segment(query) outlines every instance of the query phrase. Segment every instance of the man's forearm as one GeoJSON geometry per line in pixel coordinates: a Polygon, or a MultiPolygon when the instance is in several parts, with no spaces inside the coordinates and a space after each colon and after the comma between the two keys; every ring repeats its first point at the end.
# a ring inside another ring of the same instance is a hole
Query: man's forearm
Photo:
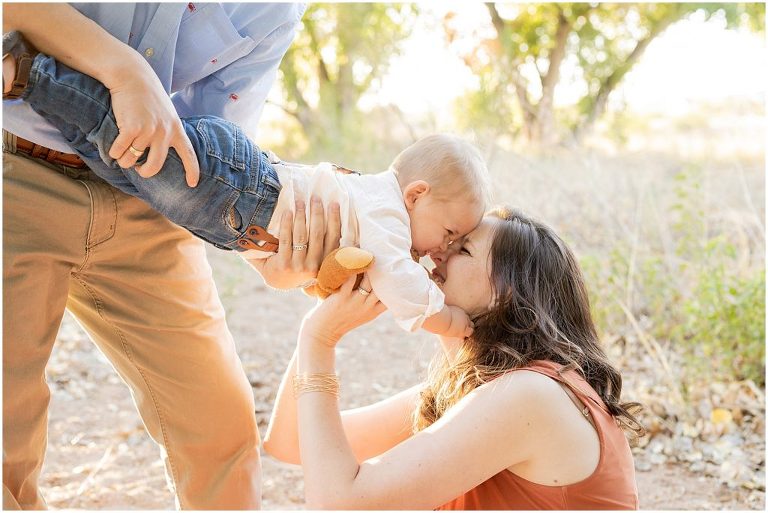
{"type": "Polygon", "coordinates": [[[146,72],[151,69],[144,59],[134,50],[114,37],[96,23],[80,13],[68,4],[26,3],[5,3],[3,7],[3,32],[18,30],[40,51],[55,58],[60,62],[70,67],[93,77],[109,88],[126,73],[146,72]]]}

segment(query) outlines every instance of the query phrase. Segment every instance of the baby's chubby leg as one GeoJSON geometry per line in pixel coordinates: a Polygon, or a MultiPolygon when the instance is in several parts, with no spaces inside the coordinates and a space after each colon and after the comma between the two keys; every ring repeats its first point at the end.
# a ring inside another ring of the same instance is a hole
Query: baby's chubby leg
{"type": "Polygon", "coordinates": [[[196,153],[201,171],[199,185],[194,188],[187,187],[183,164],[174,149],[170,150],[160,172],[153,177],[143,178],[131,169],[122,170],[108,152],[119,132],[111,107],[110,93],[104,85],[92,78],[57,62],[53,58],[40,54],[35,59],[30,72],[29,84],[22,97],[38,113],[60,130],[71,146],[99,177],[127,193],[138,197],[172,221],[217,246],[232,249],[237,248],[236,242],[249,225],[267,226],[279,193],[280,185],[275,171],[264,154],[243,133],[236,125],[219,118],[204,116],[182,119],[183,125],[196,153]]]}

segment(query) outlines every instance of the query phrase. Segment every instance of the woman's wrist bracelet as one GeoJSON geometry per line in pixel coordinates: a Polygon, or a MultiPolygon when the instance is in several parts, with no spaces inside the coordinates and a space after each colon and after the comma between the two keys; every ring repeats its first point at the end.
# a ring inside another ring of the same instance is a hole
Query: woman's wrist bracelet
{"type": "Polygon", "coordinates": [[[338,376],[334,373],[318,373],[308,374],[297,374],[293,376],[293,388],[294,398],[298,398],[301,394],[309,392],[318,392],[329,393],[337,397],[339,396],[340,384],[338,376]]]}

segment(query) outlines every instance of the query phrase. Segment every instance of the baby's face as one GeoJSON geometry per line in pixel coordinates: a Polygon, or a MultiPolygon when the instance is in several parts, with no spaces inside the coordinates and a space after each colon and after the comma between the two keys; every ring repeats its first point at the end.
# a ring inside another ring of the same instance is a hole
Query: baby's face
{"type": "Polygon", "coordinates": [[[412,246],[417,252],[420,257],[436,252],[445,251],[450,244],[470,232],[480,223],[483,213],[481,206],[468,199],[459,199],[452,201],[438,201],[431,194],[415,203],[409,211],[412,242],[412,246]]]}

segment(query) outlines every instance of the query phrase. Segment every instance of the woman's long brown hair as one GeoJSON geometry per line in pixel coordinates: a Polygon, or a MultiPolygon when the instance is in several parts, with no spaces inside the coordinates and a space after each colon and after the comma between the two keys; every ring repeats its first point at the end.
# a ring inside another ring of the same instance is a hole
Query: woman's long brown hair
{"type": "Polygon", "coordinates": [[[473,319],[475,327],[472,337],[466,340],[451,363],[444,355],[434,362],[414,416],[414,430],[421,430],[435,422],[448,409],[477,387],[512,369],[524,367],[536,360],[547,360],[578,370],[602,399],[608,410],[632,436],[642,436],[645,430],[634,415],[640,408],[640,403],[620,403],[622,379],[618,371],[610,362],[600,344],[590,311],[588,294],[579,265],[567,245],[547,226],[515,210],[500,207],[488,215],[499,219],[492,234],[493,239],[490,251],[490,279],[494,300],[490,309],[473,319]]]}

